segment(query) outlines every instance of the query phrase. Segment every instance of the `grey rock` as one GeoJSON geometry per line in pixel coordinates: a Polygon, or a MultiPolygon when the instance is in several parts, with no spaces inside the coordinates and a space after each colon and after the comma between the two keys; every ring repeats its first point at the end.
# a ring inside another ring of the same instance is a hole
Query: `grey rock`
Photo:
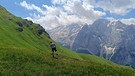
{"type": "Polygon", "coordinates": [[[121,23],[123,22],[117,21],[109,21],[105,19],[98,19],[100,20],[96,20],[92,25],[86,25],[82,27],[82,28],[76,37],[72,46],[72,50],[73,50],[77,52],[93,54],[94,55],[101,56],[107,59],[117,63],[119,64],[126,65],[130,65],[134,67],[135,67],[135,46],[134,48],[135,42],[135,25],[128,25],[121,23]]]}

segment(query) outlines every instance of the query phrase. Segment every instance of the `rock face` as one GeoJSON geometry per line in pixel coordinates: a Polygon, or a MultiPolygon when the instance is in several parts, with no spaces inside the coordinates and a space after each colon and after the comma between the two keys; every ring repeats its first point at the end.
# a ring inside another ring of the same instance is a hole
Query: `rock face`
{"type": "Polygon", "coordinates": [[[100,19],[96,21],[91,25],[87,25],[83,26],[81,30],[78,34],[74,41],[73,45],[72,46],[72,50],[77,51],[75,52],[87,53],[99,56],[101,56],[107,59],[117,63],[119,64],[126,65],[133,65],[131,66],[135,67],[135,35],[135,25],[126,25],[122,23],[119,21],[111,21],[113,22],[104,19],[100,19]]]}
{"type": "Polygon", "coordinates": [[[73,43],[76,36],[81,29],[81,25],[75,24],[70,24],[72,25],[64,26],[60,26],[56,28],[49,31],[47,31],[50,35],[52,39],[59,43],[60,44],[68,48],[71,48],[72,44],[73,43]]]}
{"type": "Polygon", "coordinates": [[[18,30],[20,32],[24,31],[23,30],[23,28],[17,28],[19,29],[15,29],[18,30]]]}

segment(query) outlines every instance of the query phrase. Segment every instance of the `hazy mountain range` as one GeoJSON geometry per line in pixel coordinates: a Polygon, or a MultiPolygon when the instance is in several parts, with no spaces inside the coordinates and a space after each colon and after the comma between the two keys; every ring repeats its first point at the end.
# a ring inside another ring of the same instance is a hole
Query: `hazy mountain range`
{"type": "Polygon", "coordinates": [[[54,40],[60,44],[68,48],[71,48],[75,38],[76,38],[77,35],[80,30],[81,30],[82,26],[83,25],[74,24],[70,24],[72,25],[64,26],[60,26],[54,29],[48,31],[48,32],[52,38],[54,40]]]}

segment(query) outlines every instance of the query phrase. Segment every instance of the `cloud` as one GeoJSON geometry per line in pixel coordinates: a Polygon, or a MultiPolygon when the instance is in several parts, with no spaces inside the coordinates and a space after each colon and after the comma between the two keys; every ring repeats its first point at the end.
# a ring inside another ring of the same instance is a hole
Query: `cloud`
{"type": "Polygon", "coordinates": [[[46,11],[44,11],[39,7],[33,4],[29,4],[25,1],[24,1],[19,4],[23,7],[24,7],[29,10],[35,10],[42,14],[46,14],[44,12],[46,11]]]}
{"type": "Polygon", "coordinates": [[[130,18],[128,19],[121,19],[122,22],[129,25],[134,24],[135,26],[135,18],[130,18]]]}
{"type": "MultiPolygon", "coordinates": [[[[26,3],[28,2],[24,1],[20,2],[20,5],[25,8],[29,11],[37,11],[29,14],[29,17],[25,17],[30,20],[31,20],[36,23],[40,24],[47,30],[52,29],[58,26],[67,25],[69,25],[73,23],[76,23],[81,25],[86,23],[88,24],[92,24],[95,20],[104,16],[106,16],[106,11],[109,11],[111,13],[124,16],[125,15],[133,9],[135,9],[135,0],[51,0],[52,4],[51,6],[43,4],[42,7],[37,6],[34,4],[26,3]],[[100,8],[104,10],[96,10],[96,8],[100,8]]],[[[120,20],[127,23],[133,23],[134,21],[134,19],[130,19],[128,20],[126,19],[120,20]],[[125,21],[127,20],[127,22],[125,21]]]]}
{"type": "Polygon", "coordinates": [[[131,11],[133,9],[135,9],[135,0],[100,0],[100,1],[93,3],[97,6],[95,7],[99,7],[106,11],[110,11],[108,12],[116,14],[120,15],[124,15],[131,11]]]}
{"type": "MultiPolygon", "coordinates": [[[[55,6],[57,4],[61,5],[66,4],[67,0],[52,0],[52,2],[55,6]]],[[[68,0],[68,1],[69,1],[70,0],[68,0]]]]}
{"type": "Polygon", "coordinates": [[[30,11],[34,11],[32,10],[39,12],[37,13],[31,13],[29,17],[25,17],[28,19],[32,20],[33,22],[41,24],[44,28],[48,30],[51,29],[52,29],[58,26],[64,25],[68,25],[73,23],[77,23],[81,25],[82,24],[86,24],[84,23],[90,24],[96,19],[100,18],[101,16],[105,15],[105,12],[94,10],[94,7],[88,4],[84,1],[80,0],[52,0],[52,6],[49,6],[44,4],[43,3],[42,8],[37,6],[33,4],[28,3],[25,1],[23,1],[19,4],[23,7],[30,11]]]}

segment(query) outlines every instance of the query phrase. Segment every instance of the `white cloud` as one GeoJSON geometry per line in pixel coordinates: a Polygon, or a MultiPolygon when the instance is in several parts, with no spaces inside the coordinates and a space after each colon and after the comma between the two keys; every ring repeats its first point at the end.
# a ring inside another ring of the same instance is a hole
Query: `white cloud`
{"type": "Polygon", "coordinates": [[[94,6],[87,4],[87,2],[80,0],[52,0],[52,6],[44,5],[43,3],[42,7],[46,9],[43,9],[33,4],[29,4],[25,1],[22,1],[20,4],[20,5],[28,10],[35,10],[40,13],[36,13],[30,14],[30,17],[26,17],[26,18],[31,20],[36,23],[40,24],[48,30],[49,29],[55,28],[55,27],[63,25],[68,25],[74,23],[83,24],[88,23],[86,24],[91,24],[94,20],[104,15],[105,15],[105,13],[100,11],[94,10],[94,6]]]}
{"type": "Polygon", "coordinates": [[[23,7],[24,7],[29,10],[35,10],[40,13],[42,14],[46,14],[44,12],[46,11],[44,11],[39,7],[33,4],[29,4],[25,1],[24,1],[19,4],[23,7]]]}
{"type": "Polygon", "coordinates": [[[52,0],[53,5],[54,4],[58,4],[63,5],[61,4],[66,4],[67,0],[52,0]]]}
{"type": "Polygon", "coordinates": [[[46,8],[45,15],[59,15],[61,10],[61,8],[59,7],[51,6],[43,5],[44,8],[46,8]]]}
{"type": "Polygon", "coordinates": [[[124,15],[128,13],[131,9],[135,9],[135,0],[100,0],[99,2],[95,3],[96,7],[99,7],[105,10],[106,11],[110,11],[108,12],[116,14],[120,15],[124,15]]]}
{"type": "Polygon", "coordinates": [[[128,19],[121,19],[122,22],[129,25],[134,24],[135,26],[135,18],[130,18],[128,19]]]}
{"type": "MultiPolygon", "coordinates": [[[[54,28],[58,26],[64,25],[68,25],[73,23],[77,23],[81,25],[86,23],[89,24],[93,23],[96,19],[101,18],[101,17],[106,15],[105,11],[110,11],[108,12],[120,15],[124,15],[128,13],[131,9],[135,9],[135,0],[52,0],[52,5],[50,6],[44,4],[43,3],[42,8],[37,6],[34,4],[27,3],[26,1],[23,1],[19,4],[23,7],[30,11],[36,11],[36,13],[31,13],[29,17],[26,17],[26,18],[31,20],[36,23],[41,24],[47,30],[54,28]],[[103,9],[104,10],[104,11],[99,11],[100,10],[95,10],[95,8],[99,8],[98,7],[103,9]]],[[[131,19],[127,22],[131,22],[133,23],[132,19],[131,19]]],[[[125,20],[121,20],[124,21],[125,23],[125,20]]]]}

